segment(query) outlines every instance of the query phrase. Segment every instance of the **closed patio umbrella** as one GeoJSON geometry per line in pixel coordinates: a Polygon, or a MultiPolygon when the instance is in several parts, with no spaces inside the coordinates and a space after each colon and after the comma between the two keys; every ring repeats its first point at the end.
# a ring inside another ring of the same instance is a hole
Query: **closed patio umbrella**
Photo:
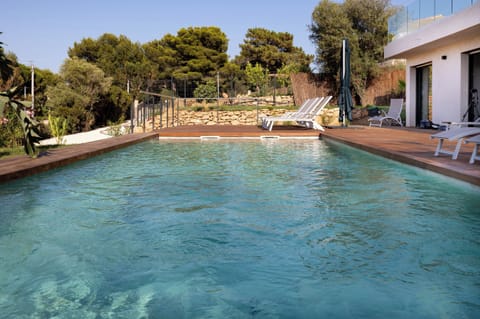
{"type": "Polygon", "coordinates": [[[348,40],[344,39],[342,42],[342,59],[340,67],[341,84],[340,88],[340,92],[338,100],[339,112],[339,123],[340,121],[344,127],[347,118],[350,122],[352,119],[352,115],[351,115],[353,103],[350,88],[350,50],[348,40]]]}

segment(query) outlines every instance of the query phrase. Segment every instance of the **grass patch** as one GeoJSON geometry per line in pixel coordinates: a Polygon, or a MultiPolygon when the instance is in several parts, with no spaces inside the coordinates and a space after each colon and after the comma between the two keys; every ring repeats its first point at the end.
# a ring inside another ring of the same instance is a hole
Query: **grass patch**
{"type": "Polygon", "coordinates": [[[18,146],[20,147],[9,148],[5,147],[0,147],[0,159],[8,158],[9,157],[21,155],[25,154],[25,152],[22,146],[18,146]]]}
{"type": "MultiPolygon", "coordinates": [[[[23,146],[19,146],[17,147],[12,148],[4,147],[0,147],[0,159],[6,159],[6,158],[18,156],[25,155],[25,152],[23,146]]],[[[66,145],[43,145],[35,147],[39,155],[51,149],[55,149],[60,147],[64,147],[66,145]]]]}

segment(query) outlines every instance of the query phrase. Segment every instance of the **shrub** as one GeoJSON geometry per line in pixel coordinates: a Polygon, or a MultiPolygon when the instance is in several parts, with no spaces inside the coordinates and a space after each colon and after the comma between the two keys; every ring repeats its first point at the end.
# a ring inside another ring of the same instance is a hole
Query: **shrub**
{"type": "Polygon", "coordinates": [[[22,127],[17,116],[16,115],[14,109],[7,104],[6,103],[3,114],[0,114],[0,147],[7,147],[11,148],[22,145],[23,132],[22,127]]]}
{"type": "Polygon", "coordinates": [[[209,81],[205,84],[202,84],[198,85],[196,89],[194,91],[194,97],[198,99],[196,100],[200,103],[201,99],[206,99],[207,103],[214,101],[214,100],[217,96],[217,90],[216,85],[214,81],[209,81]]]}
{"type": "Polygon", "coordinates": [[[65,142],[64,137],[66,135],[67,129],[67,120],[64,118],[58,117],[54,117],[50,115],[49,113],[48,118],[51,134],[56,138],[57,144],[61,145],[65,142]]]}

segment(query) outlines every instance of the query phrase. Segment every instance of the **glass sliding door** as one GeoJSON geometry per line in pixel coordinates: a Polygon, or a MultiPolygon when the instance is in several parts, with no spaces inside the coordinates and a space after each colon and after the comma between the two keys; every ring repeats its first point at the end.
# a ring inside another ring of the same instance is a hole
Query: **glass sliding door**
{"type": "Polygon", "coordinates": [[[468,99],[469,103],[468,107],[467,112],[464,116],[464,121],[474,121],[480,117],[479,92],[480,94],[480,52],[477,52],[469,55],[469,97],[468,99]]]}
{"type": "Polygon", "coordinates": [[[426,65],[416,68],[416,126],[420,126],[421,120],[432,120],[432,64],[426,65]]]}

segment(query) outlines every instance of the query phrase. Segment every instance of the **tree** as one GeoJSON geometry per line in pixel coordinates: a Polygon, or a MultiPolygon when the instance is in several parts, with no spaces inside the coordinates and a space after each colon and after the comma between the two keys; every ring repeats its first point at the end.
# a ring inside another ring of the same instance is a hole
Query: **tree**
{"type": "Polygon", "coordinates": [[[351,53],[352,83],[356,96],[361,101],[364,92],[378,73],[378,62],[383,61],[383,49],[388,41],[388,17],[394,13],[389,0],[346,0],[342,4],[328,0],[322,0],[314,10],[312,14],[312,23],[309,27],[311,33],[309,38],[316,44],[317,58],[316,62],[321,72],[333,88],[337,87],[337,82],[341,56],[342,39],[346,38],[350,41],[351,53]]]}
{"type": "MultiPolygon", "coordinates": [[[[11,60],[9,60],[5,54],[3,47],[3,42],[0,42],[0,80],[3,82],[7,81],[12,75],[13,71],[11,64],[11,60]]],[[[0,32],[1,35],[3,33],[1,32],[0,32]]]]}
{"type": "Polygon", "coordinates": [[[264,68],[259,64],[258,63],[254,66],[253,66],[249,63],[247,63],[245,71],[246,76],[248,84],[254,87],[255,87],[257,94],[261,94],[261,89],[268,81],[268,74],[264,68]]]}
{"type": "Polygon", "coordinates": [[[240,55],[235,60],[244,68],[249,62],[252,66],[258,64],[271,73],[277,73],[282,66],[293,63],[299,64],[299,70],[306,71],[310,70],[309,66],[313,59],[312,55],[305,54],[302,49],[293,45],[293,35],[286,32],[276,32],[261,28],[252,28],[247,31],[245,38],[244,43],[240,45],[241,50],[240,55]]]}
{"type": "MultiPolygon", "coordinates": [[[[9,62],[10,70],[10,77],[4,81],[0,80],[0,91],[5,91],[15,87],[22,88],[27,94],[31,93],[32,84],[31,79],[32,66],[29,66],[19,63],[16,55],[10,52],[5,55],[9,62]]],[[[35,98],[35,117],[42,117],[47,114],[46,109],[47,98],[45,94],[47,86],[54,85],[58,82],[58,76],[50,71],[37,68],[35,68],[34,90],[35,98]]],[[[21,95],[15,98],[17,99],[24,99],[21,95]]]]}
{"type": "Polygon", "coordinates": [[[176,36],[170,34],[166,34],[161,40],[157,40],[151,41],[143,45],[144,50],[147,57],[156,67],[157,73],[159,78],[164,79],[172,77],[173,72],[179,64],[179,54],[177,51],[177,46],[178,40],[176,36]]]}
{"type": "Polygon", "coordinates": [[[339,65],[341,43],[342,39],[349,37],[351,48],[352,46],[352,37],[355,36],[349,18],[343,9],[343,5],[329,0],[322,0],[314,10],[312,17],[312,23],[309,27],[311,33],[310,38],[316,45],[316,63],[321,71],[330,81],[335,80],[339,65]]]}
{"type": "Polygon", "coordinates": [[[72,58],[65,61],[60,70],[60,75],[63,81],[48,89],[47,94],[53,105],[53,116],[66,116],[67,122],[71,125],[70,130],[74,132],[85,130],[89,130],[95,123],[95,114],[97,103],[101,100],[102,96],[107,94],[111,86],[112,79],[106,76],[102,70],[93,64],[77,58],[72,58]]]}
{"type": "Polygon", "coordinates": [[[78,58],[96,65],[104,71],[105,75],[112,78],[112,84],[120,87],[126,89],[128,80],[130,83],[130,88],[136,88],[144,86],[147,81],[155,74],[155,69],[147,57],[143,46],[139,43],[134,43],[125,36],[121,35],[117,37],[113,34],[105,33],[96,40],[89,38],[85,38],[79,43],[75,42],[73,47],[69,49],[68,54],[70,58],[78,58]]]}
{"type": "MultiPolygon", "coordinates": [[[[47,104],[48,101],[46,93],[48,86],[54,86],[60,81],[60,77],[56,74],[47,69],[43,69],[35,68],[34,90],[35,98],[35,117],[41,117],[45,118],[48,115],[47,104]]],[[[22,85],[26,91],[30,94],[32,85],[31,78],[32,67],[27,65],[19,64],[18,69],[22,78],[22,85]]]]}
{"type": "Polygon", "coordinates": [[[165,51],[173,51],[177,65],[173,68],[171,76],[182,79],[186,78],[193,79],[199,79],[203,77],[214,77],[219,69],[223,67],[228,60],[227,50],[228,48],[228,41],[226,35],[217,27],[191,27],[180,29],[177,33],[176,39],[168,35],[162,43],[165,47],[165,51]]]}
{"type": "Polygon", "coordinates": [[[19,64],[18,60],[16,55],[10,52],[4,55],[5,63],[9,66],[3,68],[8,68],[8,70],[5,74],[5,79],[0,80],[0,91],[5,91],[13,87],[22,86],[26,82],[26,78],[23,75],[22,69],[23,65],[19,64]]]}
{"type": "Polygon", "coordinates": [[[237,83],[244,75],[239,65],[232,62],[227,62],[220,70],[220,74],[223,76],[221,77],[226,79],[227,93],[228,91],[229,96],[234,96],[236,95],[236,91],[237,83]]]}
{"type": "Polygon", "coordinates": [[[155,62],[147,56],[146,48],[152,57],[152,52],[150,47],[133,42],[125,36],[121,35],[118,37],[112,34],[106,33],[95,40],[88,38],[84,39],[79,43],[75,43],[73,47],[69,49],[69,56],[72,58],[76,57],[83,60],[94,64],[104,72],[107,77],[111,77],[112,81],[112,86],[108,93],[103,95],[97,105],[98,111],[96,115],[96,120],[98,123],[105,124],[109,122],[117,122],[118,120],[128,116],[127,112],[132,103],[132,100],[139,96],[141,89],[148,90],[158,77],[159,70],[155,62]],[[127,92],[128,85],[130,96],[127,92]]]}

